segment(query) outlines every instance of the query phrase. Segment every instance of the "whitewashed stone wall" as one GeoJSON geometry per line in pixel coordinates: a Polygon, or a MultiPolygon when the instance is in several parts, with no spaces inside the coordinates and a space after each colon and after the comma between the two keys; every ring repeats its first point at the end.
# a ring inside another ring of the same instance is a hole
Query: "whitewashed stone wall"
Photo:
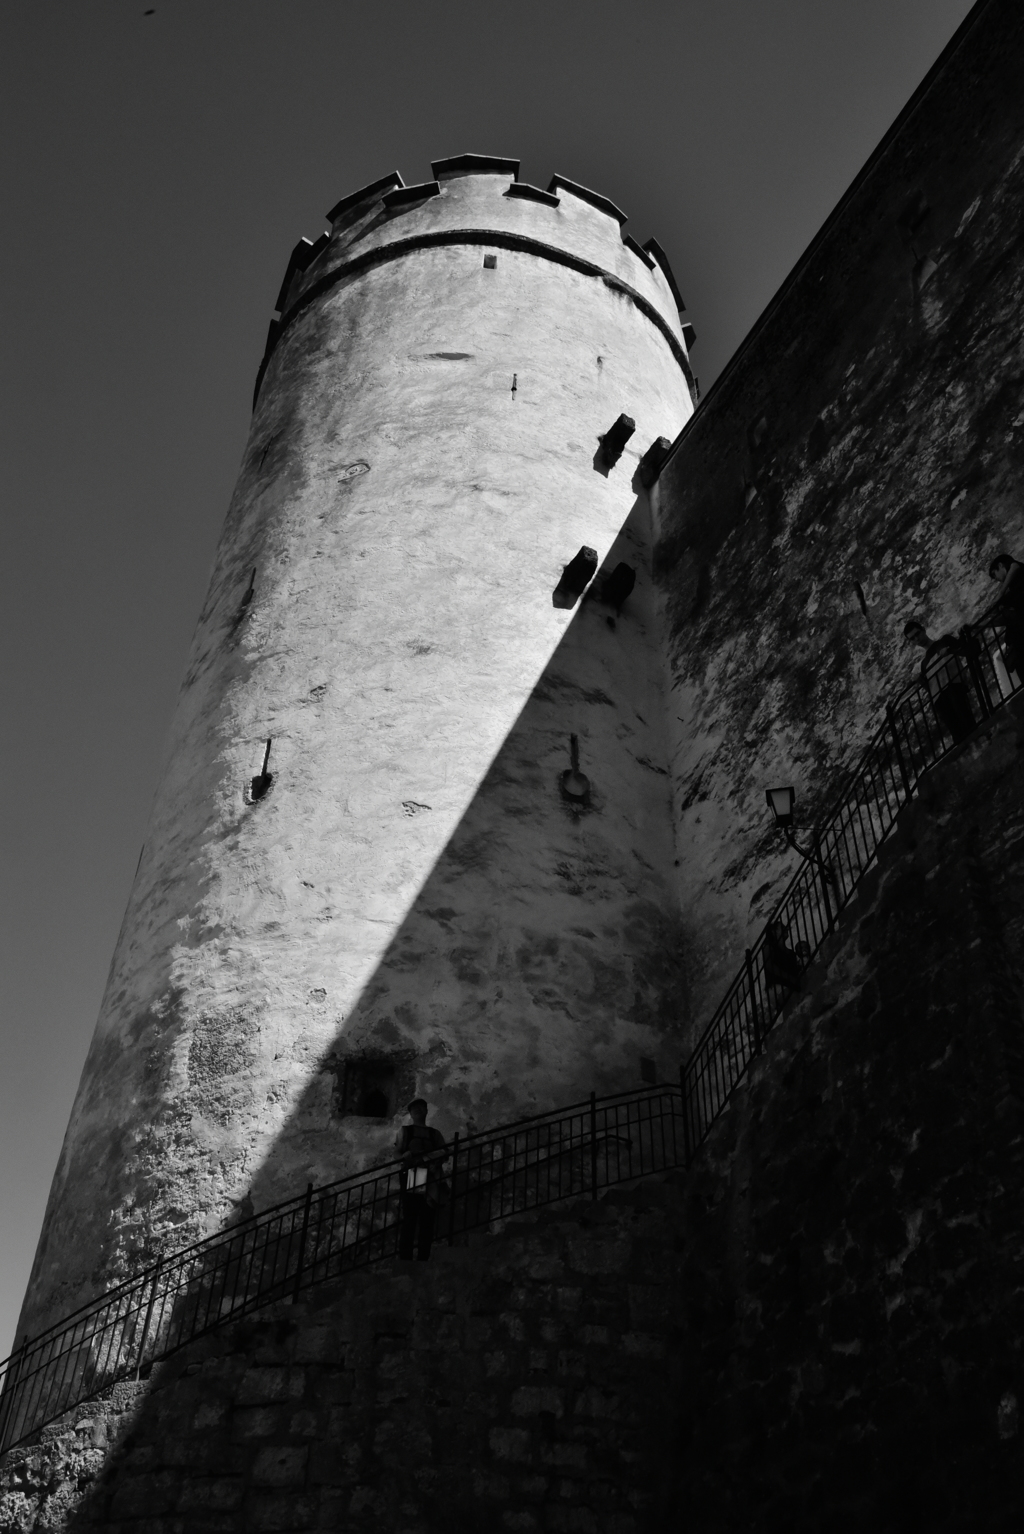
{"type": "Polygon", "coordinates": [[[648,564],[648,508],[636,474],[639,455],[659,436],[674,437],[692,409],[669,282],[625,245],[613,214],[562,187],[558,207],[506,196],[512,174],[442,172],[440,194],[405,208],[387,208],[377,195],[341,215],[334,239],[287,295],[294,313],[269,361],[172,731],[169,756],[50,1201],[21,1331],[35,1331],[161,1252],[280,1197],[386,1158],[412,1091],[426,1095],[444,1132],[498,1122],[639,1081],[641,1057],[668,1075],[678,1068],[682,994],[674,957],[673,858],[657,617],[648,564]],[[585,544],[607,570],[623,559],[637,569],[637,585],[620,615],[593,599],[568,612],[551,604],[561,568],[585,544]],[[370,1058],[391,1066],[389,1113],[375,1119],[341,1112],[346,1063],[370,1058]],[[610,473],[594,465],[600,437],[623,411],[637,431],[610,473]],[[581,813],[559,791],[575,734],[592,798],[581,813]],[[271,790],[255,805],[245,795],[270,739],[271,790]],[[354,262],[354,270],[302,300],[327,273],[354,262]],[[535,242],[527,249],[499,243],[502,232],[535,242]],[[371,248],[401,245],[358,265],[371,248]]]}

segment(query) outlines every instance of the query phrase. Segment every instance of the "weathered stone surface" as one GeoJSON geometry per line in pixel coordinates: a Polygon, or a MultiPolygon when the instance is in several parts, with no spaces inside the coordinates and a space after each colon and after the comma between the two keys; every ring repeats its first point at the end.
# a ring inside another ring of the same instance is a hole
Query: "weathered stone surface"
{"type": "Polygon", "coordinates": [[[1005,547],[1024,557],[1024,267],[1019,210],[1024,193],[1024,13],[1010,0],[976,7],[973,29],[859,178],[681,435],[653,493],[660,530],[655,562],[671,629],[673,764],[679,887],[695,1028],[704,1023],[795,867],[765,807],[764,790],[777,783],[795,783],[802,824],[810,826],[882,720],[881,704],[912,677],[915,654],[902,637],[905,620],[920,615],[934,636],[959,627],[992,597],[988,561],[1005,547]]]}
{"type": "Polygon", "coordinates": [[[350,209],[288,302],[317,291],[286,327],[268,364],[173,727],[170,754],[52,1192],[21,1330],[33,1333],[157,1255],[313,1182],[324,1183],[388,1156],[408,1098],[424,1093],[443,1132],[505,1121],[639,1078],[641,1056],[673,1075],[679,1061],[679,970],[673,924],[670,817],[660,638],[651,577],[648,499],[633,486],[639,456],[657,436],[677,431],[692,409],[685,368],[649,311],[678,339],[679,323],[667,278],[623,244],[618,220],[566,188],[557,207],[505,197],[511,174],[446,174],[439,195],[420,205],[350,209]],[[562,567],[585,543],[608,570],[625,561],[639,577],[620,616],[596,597],[562,612],[551,601],[562,567]],[[363,1110],[345,1070],[367,1059],[387,1069],[384,1111],[363,1110]],[[638,428],[613,468],[594,466],[601,433],[625,410],[638,428]],[[534,234],[534,246],[502,250],[494,270],[482,266],[481,229],[534,234]],[[393,255],[317,289],[325,274],[390,242],[393,255]],[[588,790],[577,802],[561,792],[575,736],[588,790]],[[269,790],[251,801],[270,738],[269,790]]]}
{"type": "Polygon", "coordinates": [[[927,1528],[931,1534],[1018,1528],[1024,1472],[1019,1406],[1024,1390],[1024,1007],[1024,701],[1002,712],[925,781],[816,968],[809,993],[789,1007],[687,1178],[629,1189],[434,1254],[429,1262],[368,1271],[202,1340],[156,1370],[145,1397],[90,1404],[8,1458],[0,1475],[1,1534],[68,1529],[140,1534],[160,1519],[176,1530],[323,1529],[486,1534],[497,1528],[591,1529],[596,1534],[675,1534],[681,1516],[725,1534],[927,1528]]]}
{"type": "MultiPolygon", "coordinates": [[[[487,270],[433,247],[403,278],[369,266],[363,315],[386,374],[359,374],[360,326],[349,279],[303,311],[274,352],[187,686],[175,748],[56,1190],[37,1275],[37,1313],[60,1298],[55,1271],[75,1244],[67,1285],[100,1281],[151,1243],[381,1152],[390,1130],[340,1128],[333,1117],[344,1042],[404,1051],[449,1116],[566,1092],[580,1061],[610,1086],[641,1047],[667,1059],[679,969],[663,958],[672,912],[667,790],[658,750],[657,608],[647,576],[643,505],[570,454],[622,411],[638,311],[628,295],[549,281],[509,250],[487,270]],[[581,542],[639,563],[634,627],[624,636],[594,602],[567,621],[538,596],[525,627],[518,583],[543,564],[548,585],[581,542]],[[538,381],[527,427],[496,381],[511,362],[510,316],[521,308],[528,346],[575,361],[572,388],[538,381]],[[543,793],[563,780],[568,717],[596,765],[586,815],[543,793]],[[264,733],[280,742],[272,794],[243,814],[236,790],[264,733]],[[111,1230],[75,1223],[98,1189],[114,1192],[111,1230]],[[262,573],[251,613],[232,606],[252,560],[262,573]],[[615,344],[588,375],[594,313],[615,344]],[[407,301],[423,321],[414,346],[392,321],[407,301]],[[371,863],[380,904],[353,914],[371,863]],[[466,353],[439,349],[471,310],[466,353]],[[472,504],[453,553],[446,518],[472,504]],[[452,409],[459,429],[441,442],[437,421],[452,409]],[[111,1126],[151,1120],[134,1140],[111,1126]]],[[[990,723],[930,777],[686,1180],[524,1220],[416,1266],[379,1269],[212,1335],[159,1368],[141,1393],[121,1385],[9,1455],[0,1471],[0,1530],[157,1534],[328,1529],[421,1534],[503,1530],[675,1534],[682,1522],[723,1534],[1017,1531],[1024,1481],[1019,1409],[1024,1383],[1024,725],[1019,704],[990,723]]],[[[1006,0],[991,0],[815,245],[667,462],[657,489],[659,577],[672,638],[680,891],[698,997],[707,1001],[784,877],[762,806],[766,781],[793,777],[811,816],[875,724],[877,700],[908,674],[898,636],[911,610],[946,630],[978,605],[988,556],[1024,530],[1020,203],[1024,185],[1024,17],[1006,0]]],[[[358,215],[344,224],[287,302],[385,226],[358,215]]],[[[484,178],[421,204],[425,231],[494,190],[484,178]]],[[[634,412],[645,433],[679,402],[660,371],[634,412]]],[[[589,207],[577,228],[597,239],[608,216],[589,207]]]]}
{"type": "Polygon", "coordinates": [[[697,1525],[728,1531],[848,1529],[1009,1530],[1019,1526],[1024,1469],[1018,1414],[1024,1379],[1024,1099],[1021,923],[1024,885],[1024,710],[1018,704],[932,772],[811,978],[810,994],[791,1007],[690,1178],[683,1282],[686,1295],[687,1387],[676,1482],[697,1525]]]}
{"type": "MultiPolygon", "coordinates": [[[[99,1529],[115,1534],[151,1528],[157,1516],[184,1530],[427,1529],[490,1532],[502,1528],[637,1530],[636,1499],[655,1516],[659,1471],[669,1454],[678,1383],[670,1363],[653,1376],[648,1348],[636,1349],[629,1328],[629,1293],[653,1289],[676,1297],[680,1261],[671,1214],[678,1193],[666,1185],[655,1198],[620,1198],[612,1208],[585,1204],[464,1248],[436,1250],[428,1264],[400,1264],[361,1275],[195,1344],[156,1370],[141,1407],[129,1419],[98,1402],[88,1408],[90,1422],[109,1412],[110,1449],[105,1475],[93,1481],[104,1457],[61,1425],[52,1443],[9,1454],[0,1479],[0,1531],[99,1529]],[[588,1245],[605,1247],[612,1232],[622,1259],[613,1269],[584,1260],[588,1245]],[[521,1343],[505,1348],[508,1318],[514,1318],[521,1343]],[[335,1348],[345,1337],[343,1365],[335,1348]],[[61,1484],[57,1500],[45,1489],[61,1484]]],[[[659,1310],[661,1352],[669,1355],[678,1302],[659,1310]]]]}

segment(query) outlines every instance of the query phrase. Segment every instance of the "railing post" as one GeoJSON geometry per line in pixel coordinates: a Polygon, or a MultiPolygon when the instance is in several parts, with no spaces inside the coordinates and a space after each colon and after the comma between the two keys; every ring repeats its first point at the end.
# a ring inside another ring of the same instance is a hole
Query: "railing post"
{"type": "Polygon", "coordinates": [[[755,980],[752,953],[748,947],[745,951],[745,965],[750,999],[754,1052],[756,1056],[761,1053],[762,1045],[759,1012],[755,987],[755,980]]]}
{"type": "Polygon", "coordinates": [[[894,709],[891,704],[886,704],[886,714],[892,738],[895,756],[907,801],[912,797],[912,789],[909,775],[900,741],[897,719],[894,709]]]}
{"type": "Polygon", "coordinates": [[[153,1272],[146,1312],[137,1356],[136,1379],[140,1378],[142,1364],[148,1339],[157,1293],[157,1287],[162,1267],[162,1260],[158,1260],[153,1272]]]}
{"type": "Polygon", "coordinates": [[[964,626],[959,635],[969,671],[977,696],[983,719],[992,713],[992,706],[978,660],[979,644],[969,626],[964,626]]]}
{"type": "Polygon", "coordinates": [[[684,1150],[684,1166],[688,1171],[691,1161],[691,1139],[689,1117],[689,1109],[687,1091],[686,1068],[681,1061],[679,1070],[684,1150]]]}
{"type": "Polygon", "coordinates": [[[454,1244],[455,1232],[455,1211],[458,1163],[460,1137],[459,1132],[455,1132],[453,1141],[450,1204],[450,1213],[448,1239],[450,1247],[454,1244]]]}
{"type": "Polygon", "coordinates": [[[596,1092],[592,1091],[590,1095],[590,1116],[591,1178],[591,1194],[592,1200],[596,1201],[598,1196],[597,1185],[597,1131],[596,1092]]]}
{"type": "Polygon", "coordinates": [[[300,1291],[302,1275],[304,1271],[306,1245],[313,1191],[313,1185],[310,1181],[307,1185],[304,1205],[302,1226],[293,1292],[293,1299],[297,1299],[300,1291]]]}
{"type": "Polygon", "coordinates": [[[16,1415],[17,1403],[16,1394],[20,1385],[25,1360],[30,1343],[30,1339],[27,1334],[18,1350],[3,1386],[2,1397],[0,1397],[0,1454],[7,1449],[7,1428],[16,1415]]]}
{"type": "Polygon", "coordinates": [[[821,853],[820,840],[817,830],[814,831],[813,841],[814,861],[819,875],[819,879],[827,921],[827,930],[831,930],[835,919],[835,914],[833,910],[828,874],[821,853]]]}

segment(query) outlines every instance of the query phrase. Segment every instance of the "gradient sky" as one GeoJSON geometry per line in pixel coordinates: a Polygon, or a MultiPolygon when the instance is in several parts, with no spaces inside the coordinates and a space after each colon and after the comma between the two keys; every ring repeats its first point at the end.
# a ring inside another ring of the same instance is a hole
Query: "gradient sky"
{"type": "Polygon", "coordinates": [[[343,195],[397,167],[409,183],[428,178],[430,159],[467,151],[521,157],[521,177],[543,186],[556,171],[612,197],[641,241],[654,234],[668,251],[698,334],[693,363],[706,390],[971,6],[964,0],[527,0],[506,7],[450,0],[152,0],[81,0],[7,0],[0,10],[0,153],[4,154],[3,547],[0,623],[3,627],[0,973],[0,1359],[8,1352],[51,1178],[136,864],[184,660],[248,429],[253,382],[278,287],[293,243],[324,228],[323,212],[343,195]]]}

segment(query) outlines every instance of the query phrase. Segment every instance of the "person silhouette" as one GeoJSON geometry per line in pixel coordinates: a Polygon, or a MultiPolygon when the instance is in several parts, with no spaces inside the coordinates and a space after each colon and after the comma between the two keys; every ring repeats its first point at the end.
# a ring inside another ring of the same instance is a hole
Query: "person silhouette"
{"type": "Polygon", "coordinates": [[[967,673],[964,639],[945,634],[932,641],[922,622],[917,618],[907,621],[903,636],[926,650],[920,668],[921,678],[927,689],[939,721],[958,743],[966,738],[975,727],[976,722],[971,705],[969,688],[964,678],[967,673]]]}
{"type": "Polygon", "coordinates": [[[1004,552],[998,555],[991,561],[988,571],[990,579],[1000,581],[994,601],[978,621],[982,623],[993,622],[1003,627],[1004,635],[1003,658],[1007,673],[1016,675],[1018,686],[1024,674],[1024,566],[1009,554],[1004,552]]]}
{"type": "Polygon", "coordinates": [[[443,1188],[442,1167],[449,1158],[447,1144],[439,1131],[427,1125],[428,1103],[418,1097],[408,1104],[407,1111],[413,1122],[402,1127],[396,1140],[396,1149],[402,1162],[402,1182],[398,1257],[405,1260],[412,1259],[415,1246],[417,1258],[425,1261],[429,1256],[433,1237],[437,1207],[443,1188]]]}

